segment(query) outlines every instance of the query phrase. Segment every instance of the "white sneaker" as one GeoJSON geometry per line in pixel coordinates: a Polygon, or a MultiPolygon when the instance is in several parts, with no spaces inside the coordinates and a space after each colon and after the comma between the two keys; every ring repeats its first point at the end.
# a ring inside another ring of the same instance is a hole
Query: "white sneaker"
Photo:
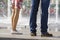
{"type": "Polygon", "coordinates": [[[11,30],[11,33],[14,34],[19,33],[16,29],[16,31],[11,30]]]}
{"type": "Polygon", "coordinates": [[[22,33],[20,33],[20,32],[16,30],[17,31],[11,31],[11,34],[18,34],[22,35],[22,33]]]}

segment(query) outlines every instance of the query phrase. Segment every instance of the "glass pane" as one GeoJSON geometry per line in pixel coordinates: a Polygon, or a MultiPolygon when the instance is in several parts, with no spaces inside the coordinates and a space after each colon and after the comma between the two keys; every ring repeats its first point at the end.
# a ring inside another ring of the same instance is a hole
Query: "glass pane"
{"type": "Polygon", "coordinates": [[[30,13],[31,5],[31,0],[24,0],[23,2],[22,9],[23,7],[22,13],[22,17],[29,17],[30,13]]]}
{"type": "Polygon", "coordinates": [[[50,11],[49,14],[49,18],[55,19],[56,17],[56,0],[51,0],[49,11],[50,11]]]}
{"type": "Polygon", "coordinates": [[[59,1],[58,8],[58,18],[60,21],[60,0],[57,1],[59,1]]]}
{"type": "Polygon", "coordinates": [[[8,16],[7,13],[8,12],[7,9],[8,5],[6,4],[8,4],[7,0],[0,0],[0,17],[7,17],[8,16]]]}

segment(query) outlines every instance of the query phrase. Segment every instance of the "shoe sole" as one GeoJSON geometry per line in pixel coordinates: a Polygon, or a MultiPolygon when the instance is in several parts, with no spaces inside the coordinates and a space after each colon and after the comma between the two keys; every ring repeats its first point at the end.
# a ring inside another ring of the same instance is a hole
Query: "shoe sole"
{"type": "Polygon", "coordinates": [[[40,36],[43,37],[54,37],[52,36],[40,36]]]}
{"type": "Polygon", "coordinates": [[[23,35],[23,33],[10,33],[12,34],[23,35]]]}

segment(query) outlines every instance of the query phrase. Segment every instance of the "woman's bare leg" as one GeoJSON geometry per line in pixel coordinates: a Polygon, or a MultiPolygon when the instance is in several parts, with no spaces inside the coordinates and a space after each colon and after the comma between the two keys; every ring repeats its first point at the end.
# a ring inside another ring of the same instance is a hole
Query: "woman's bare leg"
{"type": "Polygon", "coordinates": [[[12,23],[13,21],[12,26],[12,30],[15,31],[16,31],[17,21],[18,23],[19,13],[20,9],[16,8],[15,9],[15,15],[14,13],[13,18],[12,23]]]}
{"type": "Polygon", "coordinates": [[[14,29],[13,28],[14,24],[14,20],[15,8],[13,8],[12,11],[12,30],[16,30],[14,29]]]}

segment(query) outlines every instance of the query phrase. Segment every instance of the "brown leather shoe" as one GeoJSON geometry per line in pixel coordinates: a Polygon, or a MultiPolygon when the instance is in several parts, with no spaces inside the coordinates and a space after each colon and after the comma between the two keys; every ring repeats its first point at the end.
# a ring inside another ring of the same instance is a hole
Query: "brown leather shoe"
{"type": "Polygon", "coordinates": [[[31,33],[31,36],[36,36],[36,33],[31,33]]]}
{"type": "Polygon", "coordinates": [[[41,34],[41,37],[53,37],[53,35],[48,33],[44,33],[46,34],[41,34]]]}

